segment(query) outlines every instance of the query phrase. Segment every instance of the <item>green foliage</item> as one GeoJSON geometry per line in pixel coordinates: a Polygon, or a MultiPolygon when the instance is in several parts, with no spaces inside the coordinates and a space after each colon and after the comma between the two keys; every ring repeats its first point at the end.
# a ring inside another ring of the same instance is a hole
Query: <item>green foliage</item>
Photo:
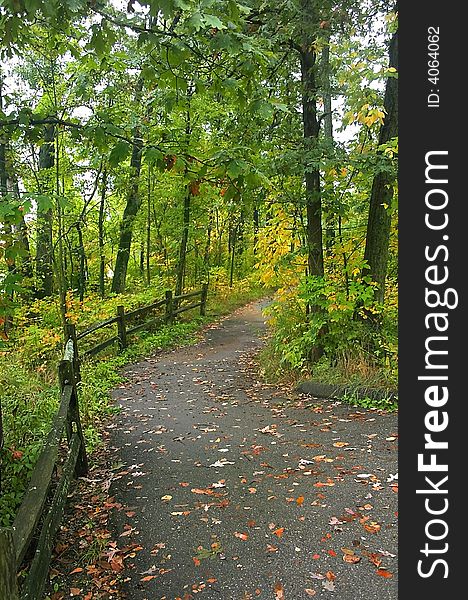
{"type": "Polygon", "coordinates": [[[332,281],[315,278],[304,279],[297,290],[279,291],[276,299],[267,310],[273,327],[272,346],[281,368],[309,374],[311,369],[315,378],[327,383],[349,382],[374,383],[379,379],[395,385],[397,374],[397,316],[395,310],[375,305],[373,301],[373,287],[368,281],[357,279],[351,282],[348,290],[340,289],[332,281]],[[323,348],[325,355],[319,363],[310,366],[310,355],[319,344],[323,348]],[[306,304],[310,307],[310,312],[306,315],[306,304]]]}

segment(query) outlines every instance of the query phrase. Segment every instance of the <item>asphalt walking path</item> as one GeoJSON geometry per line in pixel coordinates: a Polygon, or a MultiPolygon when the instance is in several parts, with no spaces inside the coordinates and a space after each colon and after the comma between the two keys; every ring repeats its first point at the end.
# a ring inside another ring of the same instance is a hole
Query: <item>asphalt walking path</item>
{"type": "Polygon", "coordinates": [[[122,410],[111,426],[111,442],[121,467],[109,491],[125,508],[114,516],[113,527],[117,538],[138,544],[123,590],[129,600],[167,600],[199,598],[212,600],[336,598],[340,600],[397,599],[397,415],[365,410],[336,402],[295,394],[286,388],[264,384],[255,357],[264,342],[266,330],[260,301],[241,309],[207,329],[200,343],[150,358],[125,369],[126,382],[113,393],[122,410]]]}

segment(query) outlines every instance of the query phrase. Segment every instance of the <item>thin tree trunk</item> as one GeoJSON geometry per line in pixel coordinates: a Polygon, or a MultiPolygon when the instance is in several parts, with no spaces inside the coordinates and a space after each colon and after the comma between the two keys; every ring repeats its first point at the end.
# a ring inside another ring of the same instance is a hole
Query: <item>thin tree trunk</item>
{"type": "Polygon", "coordinates": [[[186,194],[184,198],[183,221],[183,228],[181,241],[179,251],[179,258],[177,267],[175,295],[180,295],[183,291],[187,249],[189,235],[190,217],[190,211],[191,197],[190,186],[187,186],[186,194]]]}
{"type": "Polygon", "coordinates": [[[87,277],[86,260],[86,256],[84,246],[83,235],[81,225],[79,222],[76,225],[77,235],[78,233],[79,246],[78,250],[79,254],[79,278],[78,283],[79,297],[81,302],[83,302],[86,288],[87,277]]]}
{"type": "MultiPolygon", "coordinates": [[[[321,58],[321,85],[324,108],[323,123],[323,132],[324,138],[332,147],[333,143],[333,126],[332,101],[330,75],[330,49],[329,45],[330,35],[328,34],[326,43],[322,51],[321,58]]],[[[336,217],[331,211],[328,211],[325,225],[326,239],[326,249],[327,255],[331,255],[333,248],[335,239],[336,217]]]]}
{"type": "MultiPolygon", "coordinates": [[[[16,227],[16,231],[17,237],[24,251],[24,255],[21,261],[20,270],[23,276],[32,280],[34,274],[33,272],[32,259],[29,238],[28,227],[23,213],[21,213],[19,224],[16,227]]],[[[21,195],[17,179],[15,175],[11,174],[12,179],[11,182],[11,188],[16,198],[20,201],[21,195]]]]}
{"type": "Polygon", "coordinates": [[[120,227],[120,233],[119,242],[112,284],[112,292],[117,293],[122,293],[125,289],[126,280],[132,237],[134,221],[142,202],[139,192],[139,183],[141,167],[143,142],[141,137],[139,128],[135,128],[133,136],[133,140],[132,155],[130,165],[131,180],[129,186],[126,205],[120,227]]]}
{"type": "Polygon", "coordinates": [[[234,272],[235,264],[235,254],[236,250],[237,234],[237,227],[233,230],[232,235],[231,249],[230,272],[230,280],[229,278],[230,283],[229,284],[232,289],[233,285],[234,272]]]}
{"type": "Polygon", "coordinates": [[[151,189],[152,181],[152,170],[150,165],[148,165],[148,186],[147,209],[146,238],[146,281],[148,286],[150,285],[151,281],[150,263],[151,241],[151,197],[152,187],[151,189]]]}
{"type": "MultiPolygon", "coordinates": [[[[42,209],[39,202],[37,210],[36,258],[37,297],[44,298],[53,294],[53,244],[52,239],[53,217],[51,202],[49,207],[42,209]]],[[[40,148],[38,168],[39,169],[40,193],[50,197],[53,193],[53,181],[51,169],[54,167],[55,148],[54,144],[55,134],[55,125],[47,125],[44,135],[44,141],[40,148]]]]}
{"type": "MultiPolygon", "coordinates": [[[[186,264],[186,258],[190,224],[190,210],[192,191],[190,183],[186,187],[186,193],[184,197],[183,220],[183,229],[179,252],[179,257],[176,275],[176,285],[175,294],[180,295],[183,289],[186,264]]],[[[186,148],[189,148],[192,131],[191,122],[191,97],[192,93],[190,91],[187,101],[185,132],[185,140],[186,148]]]]}
{"type": "Polygon", "coordinates": [[[253,254],[256,255],[257,253],[258,236],[259,230],[259,213],[258,206],[254,206],[253,215],[253,230],[254,234],[253,241],[253,254]]]}
{"type": "MultiPolygon", "coordinates": [[[[391,215],[390,208],[393,196],[394,175],[382,170],[374,176],[371,193],[364,258],[368,265],[363,271],[363,274],[368,274],[377,285],[374,294],[375,301],[383,304],[385,295],[385,283],[387,272],[388,254],[391,226],[391,215]]],[[[385,119],[379,134],[379,145],[385,144],[398,134],[398,82],[396,78],[391,77],[387,79],[384,101],[385,119]]],[[[398,31],[393,35],[389,48],[389,66],[398,70],[398,31]]]]}
{"type": "MultiPolygon", "coordinates": [[[[125,289],[126,279],[132,239],[134,221],[142,203],[142,199],[139,190],[140,177],[142,158],[143,143],[139,126],[133,129],[132,154],[130,164],[130,179],[126,205],[120,226],[120,236],[111,289],[113,293],[122,293],[125,289]]],[[[140,76],[137,83],[135,97],[136,102],[141,101],[141,94],[143,87],[143,78],[140,76]]]]}
{"type": "Polygon", "coordinates": [[[104,168],[102,174],[100,203],[99,208],[98,231],[99,255],[100,259],[99,282],[100,294],[103,299],[105,296],[105,255],[104,232],[105,201],[106,200],[107,184],[107,177],[108,177],[106,168],[104,168]]]}
{"type": "Polygon", "coordinates": [[[211,209],[210,213],[207,231],[206,243],[205,245],[203,262],[204,266],[205,274],[209,279],[210,258],[211,237],[213,225],[213,212],[211,209]]]}

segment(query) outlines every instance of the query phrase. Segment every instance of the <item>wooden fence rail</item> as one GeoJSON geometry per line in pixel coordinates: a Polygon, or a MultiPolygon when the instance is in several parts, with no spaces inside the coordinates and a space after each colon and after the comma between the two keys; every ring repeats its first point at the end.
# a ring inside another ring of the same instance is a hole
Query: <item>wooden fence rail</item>
{"type": "Polygon", "coordinates": [[[205,315],[208,288],[207,284],[203,284],[200,290],[193,291],[182,295],[173,295],[172,291],[166,291],[165,298],[148,305],[127,312],[123,306],[118,306],[116,315],[101,322],[97,323],[78,333],[74,333],[73,328],[69,328],[69,334],[76,342],[99,330],[112,325],[116,325],[117,330],[115,334],[81,353],[83,357],[89,357],[97,354],[117,342],[120,351],[126,348],[129,344],[128,337],[144,329],[157,325],[171,323],[176,315],[199,307],[201,316],[205,315]],[[133,322],[149,316],[159,309],[164,309],[155,317],[147,318],[140,322],[133,322]],[[184,304],[185,300],[199,297],[198,301],[188,304],[184,304]]]}
{"type": "Polygon", "coordinates": [[[58,369],[60,389],[60,405],[43,449],[33,470],[27,491],[11,528],[0,528],[0,600],[42,600],[53,546],[53,539],[60,525],[70,484],[73,477],[85,475],[88,470],[85,443],[80,422],[77,385],[79,376],[74,367],[76,361],[75,342],[72,338],[66,344],[64,355],[58,369]],[[62,466],[62,474],[55,486],[50,507],[46,507],[58,461],[61,444],[64,433],[67,440],[67,454],[62,466]],[[27,553],[32,557],[29,571],[20,589],[18,589],[17,573],[27,553]]]}
{"type": "Polygon", "coordinates": [[[165,293],[165,298],[150,305],[126,312],[123,306],[117,306],[117,315],[89,327],[78,334],[74,325],[68,325],[66,343],[63,358],[58,367],[58,375],[60,390],[60,403],[44,446],[33,471],[24,499],[10,528],[0,528],[0,600],[42,600],[53,547],[53,540],[61,522],[70,484],[73,478],[85,475],[88,471],[85,443],[80,420],[77,385],[81,380],[78,341],[107,326],[117,324],[117,334],[85,351],[83,356],[93,356],[117,341],[120,351],[128,346],[128,336],[157,323],[171,323],[177,314],[199,307],[201,315],[205,315],[208,288],[205,283],[200,290],[181,295],[174,296],[170,290],[165,293]],[[18,572],[26,556],[31,559],[29,570],[22,583],[18,587],[18,572]],[[66,456],[61,463],[61,477],[52,485],[59,460],[64,436],[66,439],[66,456]],[[150,315],[154,311],[164,307],[163,314],[133,325],[130,321],[150,315]],[[201,300],[184,305],[184,301],[198,296],[201,300]]]}

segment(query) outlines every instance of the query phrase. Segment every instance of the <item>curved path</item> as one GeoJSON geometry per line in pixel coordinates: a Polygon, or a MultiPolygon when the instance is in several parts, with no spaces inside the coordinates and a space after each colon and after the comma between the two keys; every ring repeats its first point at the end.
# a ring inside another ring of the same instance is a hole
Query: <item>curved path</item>
{"type": "Polygon", "coordinates": [[[123,465],[112,485],[111,494],[127,508],[115,515],[113,526],[121,541],[137,542],[142,549],[135,554],[124,589],[129,600],[167,600],[199,598],[211,600],[338,598],[342,600],[397,599],[396,549],[397,541],[396,416],[297,395],[287,389],[263,384],[253,357],[262,346],[265,329],[261,303],[253,303],[208,328],[201,343],[150,358],[126,369],[127,382],[114,392],[122,408],[112,427],[112,444],[123,465]]]}

